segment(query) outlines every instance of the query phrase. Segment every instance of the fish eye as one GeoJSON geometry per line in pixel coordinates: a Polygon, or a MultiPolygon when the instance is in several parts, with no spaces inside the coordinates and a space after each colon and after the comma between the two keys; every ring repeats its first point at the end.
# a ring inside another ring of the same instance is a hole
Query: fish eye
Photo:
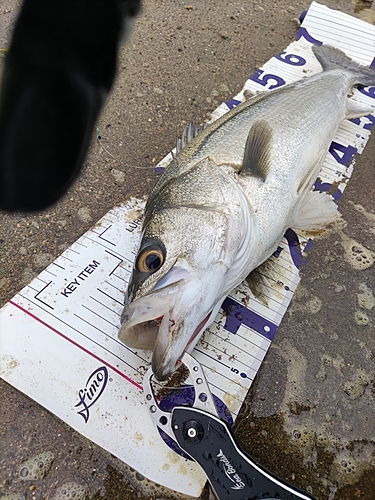
{"type": "Polygon", "coordinates": [[[161,267],[164,262],[164,255],[161,249],[153,247],[148,247],[143,250],[138,257],[136,266],[139,271],[142,272],[152,273],[156,271],[161,267]]]}

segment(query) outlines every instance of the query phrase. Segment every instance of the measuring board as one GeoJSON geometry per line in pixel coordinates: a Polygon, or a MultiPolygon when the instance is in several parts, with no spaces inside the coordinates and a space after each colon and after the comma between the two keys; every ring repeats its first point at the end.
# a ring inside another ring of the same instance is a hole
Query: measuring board
{"type": "MultiPolygon", "coordinates": [[[[151,480],[187,495],[199,496],[206,479],[198,465],[178,455],[163,442],[149,416],[143,400],[142,379],[150,363],[150,352],[128,348],[117,339],[124,296],[138,246],[144,201],[133,199],[126,204],[113,209],[4,306],[0,313],[1,377],[55,414],[75,429],[125,462],[151,480]]],[[[289,229],[272,258],[272,272],[260,268],[252,277],[262,288],[262,299],[256,299],[246,281],[238,287],[225,300],[217,317],[193,352],[194,357],[203,365],[212,391],[229,410],[234,420],[281,321],[300,279],[298,269],[311,241],[289,229]]],[[[256,91],[273,89],[322,70],[311,51],[312,44],[326,43],[342,49],[352,58],[365,65],[375,65],[375,27],[357,19],[314,2],[307,13],[295,41],[251,76],[240,93],[214,111],[213,121],[244,99],[244,90],[256,91]]],[[[334,199],[339,199],[352,172],[355,154],[361,153],[375,124],[375,115],[371,114],[363,118],[344,121],[335,137],[315,186],[317,190],[333,192],[334,199]]],[[[375,108],[375,87],[354,90],[354,98],[375,108]]],[[[172,158],[170,153],[156,168],[162,170],[172,158]]]]}

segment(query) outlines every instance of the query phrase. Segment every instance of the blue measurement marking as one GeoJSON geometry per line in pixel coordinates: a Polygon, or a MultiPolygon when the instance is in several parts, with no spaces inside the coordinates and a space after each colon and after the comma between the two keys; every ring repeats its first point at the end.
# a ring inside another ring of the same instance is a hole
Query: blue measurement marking
{"type": "Polygon", "coordinates": [[[225,103],[229,109],[231,109],[235,107],[241,103],[241,101],[234,99],[232,99],[226,102],[225,103]]]}
{"type": "Polygon", "coordinates": [[[224,301],[221,307],[226,312],[226,320],[224,328],[233,334],[236,334],[239,328],[242,324],[254,330],[269,340],[273,340],[278,327],[279,326],[266,319],[237,302],[230,297],[227,297],[224,301]]]}

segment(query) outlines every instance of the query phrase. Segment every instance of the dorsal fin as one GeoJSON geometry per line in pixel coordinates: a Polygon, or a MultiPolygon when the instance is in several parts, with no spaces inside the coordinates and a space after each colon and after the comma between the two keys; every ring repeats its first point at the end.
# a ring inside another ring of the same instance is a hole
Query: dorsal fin
{"type": "Polygon", "coordinates": [[[241,171],[241,175],[252,175],[260,178],[265,181],[269,173],[270,167],[271,166],[270,157],[273,135],[273,131],[267,120],[260,120],[255,122],[251,128],[246,142],[243,163],[241,171]]]}
{"type": "Polygon", "coordinates": [[[181,138],[177,138],[176,145],[176,150],[175,154],[177,154],[193,139],[205,128],[205,125],[199,126],[195,126],[193,122],[189,122],[189,123],[185,128],[182,134],[181,138]]]}

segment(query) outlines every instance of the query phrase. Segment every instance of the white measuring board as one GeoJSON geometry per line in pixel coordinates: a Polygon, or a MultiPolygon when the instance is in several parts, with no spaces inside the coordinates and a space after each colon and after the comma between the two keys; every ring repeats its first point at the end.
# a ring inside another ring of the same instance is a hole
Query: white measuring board
{"type": "MultiPolygon", "coordinates": [[[[0,310],[1,377],[48,409],[81,433],[124,461],[149,479],[187,495],[198,496],[206,480],[198,465],[179,456],[163,442],[149,416],[143,400],[142,378],[150,363],[150,352],[128,349],[117,338],[124,295],[137,249],[144,202],[134,199],[112,210],[0,310]]],[[[262,293],[257,299],[246,281],[234,290],[226,300],[214,323],[205,333],[193,354],[204,367],[213,393],[223,401],[235,419],[299,282],[298,268],[304,259],[303,251],[311,241],[289,230],[271,260],[273,265],[258,270],[253,277],[262,293]]],[[[255,91],[272,89],[321,70],[311,51],[311,44],[324,42],[338,47],[363,64],[374,65],[375,51],[375,26],[313,2],[294,41],[281,55],[271,59],[246,82],[244,89],[255,91]]],[[[362,152],[375,122],[375,115],[344,122],[337,133],[314,188],[332,193],[335,199],[339,199],[352,172],[355,154],[362,152]]],[[[375,87],[355,91],[355,98],[375,108],[375,87]]],[[[214,120],[243,100],[242,92],[213,112],[214,120]]],[[[169,154],[157,167],[161,170],[171,160],[169,154]]]]}

